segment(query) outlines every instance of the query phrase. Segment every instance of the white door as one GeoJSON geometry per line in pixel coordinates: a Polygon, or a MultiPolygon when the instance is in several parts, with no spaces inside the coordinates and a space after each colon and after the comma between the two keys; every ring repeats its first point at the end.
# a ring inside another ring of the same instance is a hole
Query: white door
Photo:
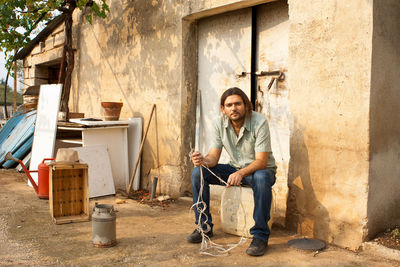
{"type": "MultiPolygon", "coordinates": [[[[201,109],[200,150],[203,154],[207,153],[210,147],[210,139],[212,122],[219,110],[219,98],[224,90],[235,86],[244,90],[250,98],[251,92],[251,75],[237,76],[243,72],[249,73],[251,69],[251,47],[252,9],[248,8],[237,11],[218,15],[200,20],[198,26],[198,88],[201,92],[201,109]]],[[[264,114],[268,118],[271,135],[272,148],[278,168],[277,181],[274,187],[275,201],[274,214],[281,218],[285,218],[288,188],[287,184],[289,157],[290,159],[289,146],[290,139],[289,122],[288,89],[286,80],[272,83],[271,89],[267,89],[271,81],[271,76],[258,76],[256,83],[256,98],[258,104],[256,110],[264,114]]],[[[287,76],[288,42],[289,23],[288,16],[288,6],[286,1],[277,1],[258,6],[256,16],[257,32],[256,39],[256,72],[282,71],[287,76]]],[[[227,162],[228,156],[223,153],[220,163],[227,162]]]]}
{"type": "MultiPolygon", "coordinates": [[[[198,24],[198,88],[201,93],[201,111],[200,134],[200,152],[206,154],[210,148],[210,141],[209,137],[212,132],[212,123],[216,115],[220,114],[219,103],[219,99],[222,93],[227,89],[231,87],[239,87],[250,97],[250,75],[238,76],[243,72],[249,72],[251,61],[251,8],[236,11],[226,13],[200,20],[198,24]]],[[[223,152],[220,162],[227,162],[228,156],[223,152]]]]}
{"type": "Polygon", "coordinates": [[[258,76],[256,85],[257,91],[257,111],[265,114],[268,120],[270,129],[272,149],[277,165],[277,180],[274,186],[276,209],[274,213],[280,217],[285,217],[288,188],[287,183],[290,154],[289,147],[290,141],[289,118],[290,115],[289,110],[287,80],[288,38],[289,29],[288,6],[285,0],[266,4],[259,6],[257,10],[257,30],[256,73],[279,71],[283,72],[286,78],[282,81],[272,80],[274,76],[258,76]]]}

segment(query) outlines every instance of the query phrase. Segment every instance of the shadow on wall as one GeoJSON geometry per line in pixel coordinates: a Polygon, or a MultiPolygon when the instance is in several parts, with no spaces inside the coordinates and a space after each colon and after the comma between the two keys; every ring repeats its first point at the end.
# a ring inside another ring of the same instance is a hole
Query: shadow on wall
{"type": "MultiPolygon", "coordinates": [[[[78,37],[79,62],[76,67],[77,72],[76,77],[80,90],[74,98],[81,105],[85,105],[85,111],[94,114],[100,114],[100,101],[108,100],[113,101],[122,99],[124,105],[121,116],[126,117],[136,116],[144,118],[144,127],[147,125],[152,104],[157,104],[157,112],[160,116],[157,126],[161,134],[159,140],[161,146],[160,165],[179,165],[179,158],[173,156],[179,154],[176,137],[181,135],[180,129],[177,125],[181,118],[180,109],[180,76],[175,74],[179,71],[180,57],[179,29],[178,25],[180,11],[178,5],[172,6],[162,1],[112,1],[110,5],[111,14],[104,20],[95,20],[92,26],[83,19],[77,21],[80,33],[78,37]]],[[[151,168],[157,167],[155,160],[155,141],[156,129],[152,121],[142,155],[142,179],[146,180],[151,168]]],[[[150,181],[142,181],[145,185],[150,181]]]]}
{"type": "Polygon", "coordinates": [[[326,241],[328,241],[329,233],[329,225],[330,219],[329,214],[325,207],[317,200],[311,180],[310,173],[309,153],[304,140],[304,134],[299,126],[295,121],[293,133],[291,137],[289,170],[288,181],[288,187],[289,189],[287,202],[286,223],[287,228],[298,233],[301,237],[316,238],[326,241]]]}

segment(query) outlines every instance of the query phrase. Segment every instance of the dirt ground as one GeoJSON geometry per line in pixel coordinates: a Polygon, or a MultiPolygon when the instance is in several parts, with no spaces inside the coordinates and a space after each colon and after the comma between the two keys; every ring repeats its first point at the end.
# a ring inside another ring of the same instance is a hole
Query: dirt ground
{"type": "MultiPolygon", "coordinates": [[[[269,247],[267,253],[261,257],[251,257],[246,255],[245,251],[249,244],[250,240],[234,249],[226,256],[218,257],[206,256],[199,253],[200,245],[187,243],[185,239],[186,235],[194,231],[193,214],[189,211],[191,204],[188,200],[178,200],[165,207],[142,204],[137,201],[129,199],[123,204],[115,204],[115,196],[91,200],[90,205],[92,209],[95,201],[104,204],[113,204],[115,209],[118,210],[116,223],[117,227],[117,245],[110,248],[94,248],[91,241],[91,222],[72,223],[61,225],[55,225],[50,218],[48,200],[42,200],[38,198],[32,188],[27,186],[25,175],[9,170],[0,170],[0,266],[26,265],[33,266],[144,266],[307,266],[399,266],[400,262],[389,261],[382,257],[375,257],[365,252],[352,252],[333,246],[329,246],[319,253],[296,250],[288,246],[287,242],[297,236],[283,230],[273,229],[269,247]]],[[[240,238],[222,232],[218,219],[218,215],[214,213],[215,224],[213,241],[219,244],[237,243],[240,238]]]]}
{"type": "Polygon", "coordinates": [[[393,249],[400,250],[400,226],[396,226],[388,229],[384,232],[379,234],[374,240],[377,243],[389,248],[393,249]]]}

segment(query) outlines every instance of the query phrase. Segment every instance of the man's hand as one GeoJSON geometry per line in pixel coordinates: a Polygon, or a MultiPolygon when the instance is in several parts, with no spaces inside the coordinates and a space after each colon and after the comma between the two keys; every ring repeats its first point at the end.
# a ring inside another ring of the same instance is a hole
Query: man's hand
{"type": "Polygon", "coordinates": [[[232,173],[229,177],[227,182],[228,186],[239,186],[243,178],[243,177],[238,171],[233,173],[232,173]]]}
{"type": "Polygon", "coordinates": [[[192,161],[195,166],[201,166],[203,164],[204,158],[200,152],[196,151],[192,154],[192,161]]]}

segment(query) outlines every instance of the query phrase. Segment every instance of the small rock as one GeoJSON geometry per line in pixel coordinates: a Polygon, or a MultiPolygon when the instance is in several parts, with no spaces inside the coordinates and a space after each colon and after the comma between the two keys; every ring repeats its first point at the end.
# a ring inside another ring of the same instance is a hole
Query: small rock
{"type": "Polygon", "coordinates": [[[19,225],[17,227],[18,229],[23,227],[19,225]]]}
{"type": "Polygon", "coordinates": [[[122,204],[128,202],[126,200],[122,199],[116,199],[115,202],[117,204],[122,204]]]}
{"type": "Polygon", "coordinates": [[[164,201],[170,199],[170,196],[168,195],[164,195],[166,196],[161,196],[157,197],[157,200],[160,201],[164,201]]]}

